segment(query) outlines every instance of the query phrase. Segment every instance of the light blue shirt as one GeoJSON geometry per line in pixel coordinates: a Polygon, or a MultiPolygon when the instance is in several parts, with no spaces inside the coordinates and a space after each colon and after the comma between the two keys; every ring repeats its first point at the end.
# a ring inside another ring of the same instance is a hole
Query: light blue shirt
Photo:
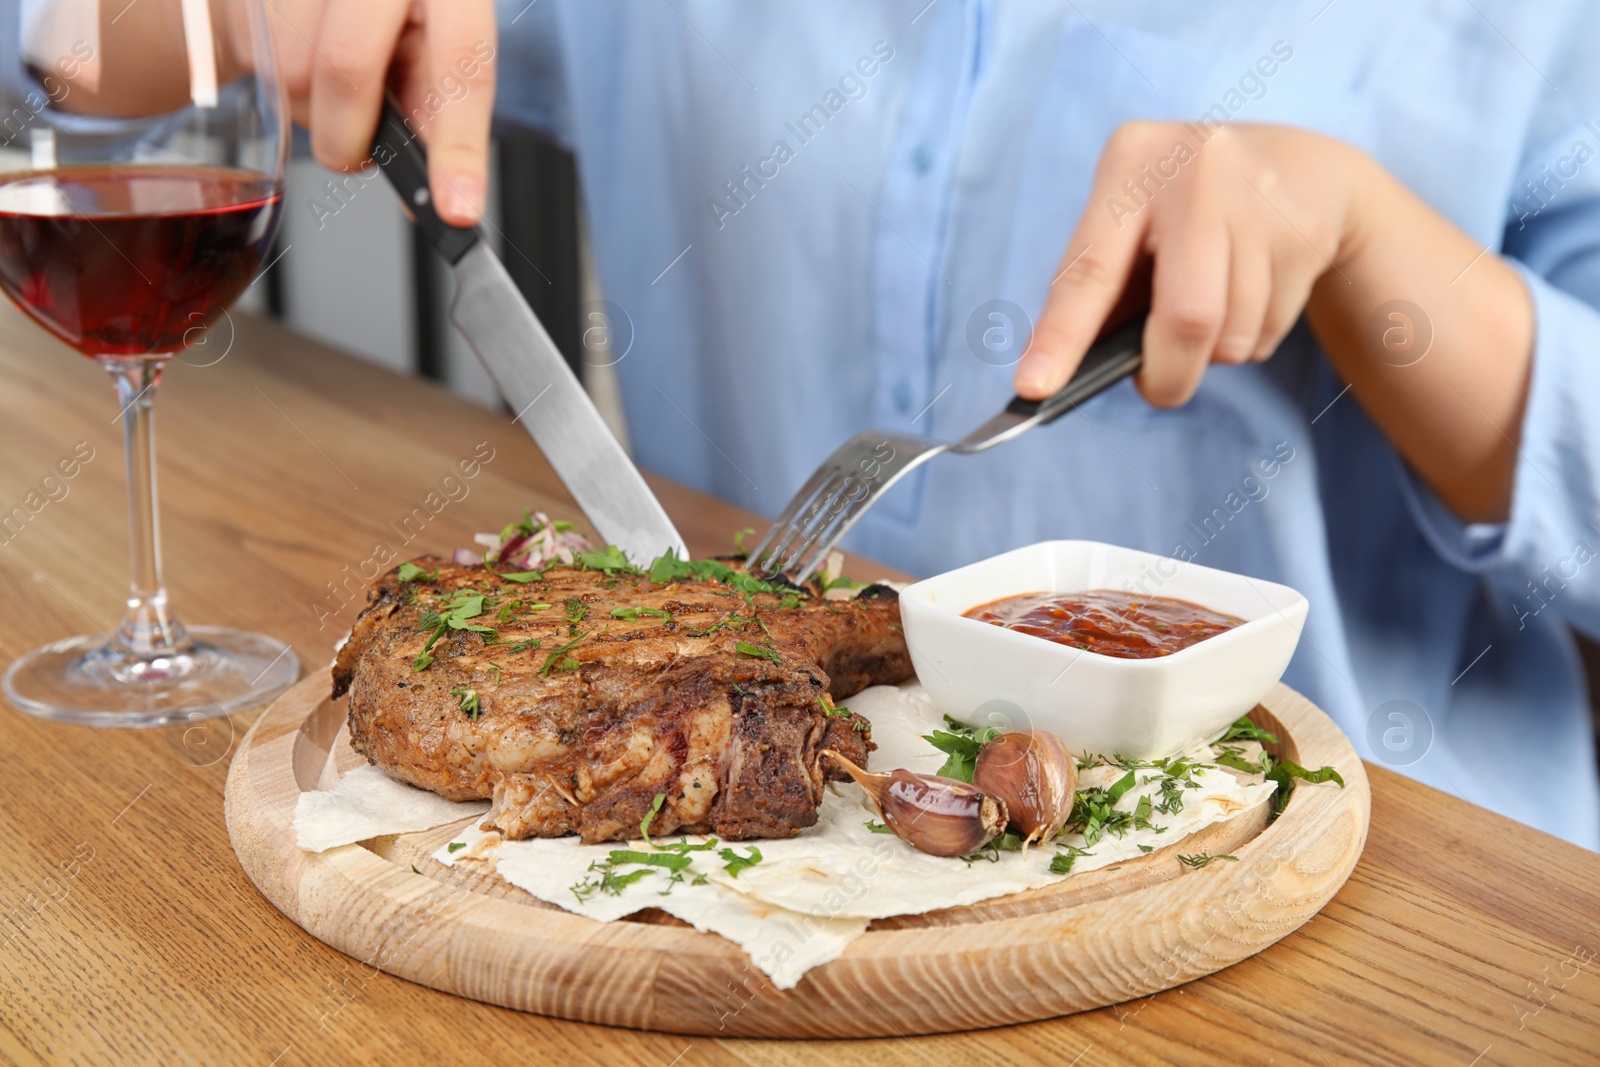
{"type": "MultiPolygon", "coordinates": [[[[966,433],[1005,404],[1025,317],[1038,314],[1085,199],[1101,147],[1118,124],[1135,119],[1292,123],[1356,143],[1478,241],[1520,263],[1534,298],[1539,333],[1508,523],[1463,527],[1409,472],[1301,327],[1266,365],[1212,368],[1186,408],[1157,412],[1124,383],[1052,426],[981,456],[941,458],[889,493],[852,534],[852,548],[917,574],[933,573],[1041,539],[1084,538],[1114,542],[1288,584],[1308,596],[1312,612],[1285,680],[1327,709],[1366,757],[1589,848],[1600,847],[1600,804],[1593,734],[1570,626],[1600,634],[1600,223],[1600,68],[1588,53],[1600,36],[1595,4],[1486,0],[1448,5],[1312,0],[1302,3],[925,0],[771,3],[512,0],[502,5],[500,121],[550,130],[577,152],[603,290],[610,303],[631,437],[641,465],[771,516],[824,457],[854,432],[878,426],[948,438],[966,433]]],[[[1487,818],[1459,829],[1503,847],[1487,818]]]]}

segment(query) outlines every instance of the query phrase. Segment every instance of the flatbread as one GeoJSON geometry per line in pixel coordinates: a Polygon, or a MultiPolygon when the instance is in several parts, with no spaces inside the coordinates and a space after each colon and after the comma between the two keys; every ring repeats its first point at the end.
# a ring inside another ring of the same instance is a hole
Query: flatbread
{"type": "MultiPolygon", "coordinates": [[[[1046,886],[1067,877],[1142,856],[1141,844],[1154,849],[1174,845],[1195,832],[1269,799],[1275,785],[1210,766],[1196,768],[1176,814],[1152,813],[1149,826],[1086,845],[1081,834],[1069,835],[1050,845],[971,861],[928,856],[890,834],[871,832],[866,824],[876,818],[862,789],[852,783],[835,786],[822,802],[817,825],[790,839],[723,843],[695,853],[677,881],[661,868],[612,893],[599,888],[595,865],[604,865],[614,850],[648,851],[645,841],[583,845],[575,837],[502,841],[497,833],[470,829],[432,856],[439,864],[487,863],[508,883],[576,914],[607,923],[655,907],[740,946],[778,989],[793,988],[806,971],[838,957],[873,919],[945,909],[1046,886]],[[1070,874],[1050,872],[1051,861],[1067,844],[1088,850],[1074,859],[1070,874]],[[721,850],[730,847],[742,858],[759,848],[762,860],[733,874],[721,850]]],[[[485,812],[486,802],[456,804],[391,780],[375,767],[363,766],[344,776],[332,791],[302,794],[294,821],[302,848],[315,851],[376,836],[427,829],[485,812]]],[[[924,690],[915,684],[873,687],[853,697],[847,705],[873,722],[873,766],[936,773],[946,758],[922,737],[945,724],[924,690]]],[[[1139,769],[1135,784],[1117,803],[1118,810],[1134,811],[1143,795],[1159,801],[1161,774],[1139,769]]],[[[1127,773],[1121,766],[1092,766],[1080,771],[1079,788],[1106,787],[1127,773]]],[[[1187,754],[1197,763],[1211,763],[1215,755],[1207,745],[1187,754]]],[[[703,837],[673,837],[670,842],[702,843],[703,837]]]]}
{"type": "Polygon", "coordinates": [[[423,831],[487,812],[488,801],[455,802],[395,780],[374,765],[362,765],[343,775],[331,790],[304,792],[297,799],[293,823],[299,848],[308,852],[319,852],[383,835],[423,831]]]}

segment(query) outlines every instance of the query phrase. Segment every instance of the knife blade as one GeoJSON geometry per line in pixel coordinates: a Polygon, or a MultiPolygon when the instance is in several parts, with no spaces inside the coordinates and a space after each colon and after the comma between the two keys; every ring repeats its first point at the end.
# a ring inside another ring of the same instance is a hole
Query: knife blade
{"type": "Polygon", "coordinates": [[[460,228],[445,223],[433,208],[429,192],[425,152],[388,95],[373,143],[373,158],[411,211],[417,226],[451,267],[457,284],[449,315],[513,411],[599,534],[640,566],[671,549],[681,558],[689,558],[682,538],[478,228],[460,228]]]}

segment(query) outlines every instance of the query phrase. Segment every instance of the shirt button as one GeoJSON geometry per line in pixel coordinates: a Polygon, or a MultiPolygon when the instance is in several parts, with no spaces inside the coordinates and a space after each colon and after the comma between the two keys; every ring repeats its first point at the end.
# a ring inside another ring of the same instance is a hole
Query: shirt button
{"type": "Polygon", "coordinates": [[[903,414],[909,411],[912,401],[911,388],[906,381],[902,380],[896,383],[893,392],[893,401],[897,410],[903,414]]]}
{"type": "Polygon", "coordinates": [[[934,160],[933,151],[925,144],[916,147],[912,154],[911,159],[912,164],[917,173],[926,174],[932,167],[934,160]]]}

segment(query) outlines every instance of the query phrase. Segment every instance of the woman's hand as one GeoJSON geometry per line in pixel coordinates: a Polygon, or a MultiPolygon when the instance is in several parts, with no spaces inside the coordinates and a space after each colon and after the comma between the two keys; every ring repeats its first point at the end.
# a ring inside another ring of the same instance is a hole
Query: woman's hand
{"type": "Polygon", "coordinates": [[[1362,151],[1321,135],[1287,127],[1238,124],[1208,131],[1198,123],[1133,123],[1118,129],[1103,151],[1092,191],[1013,383],[1024,398],[1045,398],[1063,385],[1117,307],[1141,300],[1148,283],[1150,308],[1139,389],[1154,406],[1177,407],[1192,397],[1209,362],[1238,363],[1270,357],[1303,312],[1335,368],[1399,451],[1453,510],[1468,520],[1499,520],[1508,509],[1533,345],[1532,300],[1514,270],[1411,193],[1362,151]],[[1397,320],[1385,311],[1398,300],[1410,308],[1397,320]],[[1420,350],[1396,350],[1421,338],[1420,350]]]}
{"type": "Polygon", "coordinates": [[[335,170],[355,170],[370,161],[370,150],[385,87],[393,89],[412,126],[428,146],[432,202],[444,220],[460,225],[474,224],[483,212],[487,189],[489,133],[495,83],[496,27],[492,0],[277,0],[267,6],[295,120],[310,129],[313,152],[321,163],[335,170]]]}
{"type": "Polygon", "coordinates": [[[1292,128],[1241,125],[1217,129],[1202,143],[1200,124],[1132,123],[1121,127],[1104,147],[1093,189],[1016,377],[1016,390],[1027,398],[1041,398],[1059,390],[1149,257],[1151,301],[1139,387],[1151,404],[1172,408],[1192,397],[1208,362],[1237,363],[1268,358],[1296,322],[1317,279],[1336,265],[1350,231],[1359,153],[1339,142],[1292,128]]]}

